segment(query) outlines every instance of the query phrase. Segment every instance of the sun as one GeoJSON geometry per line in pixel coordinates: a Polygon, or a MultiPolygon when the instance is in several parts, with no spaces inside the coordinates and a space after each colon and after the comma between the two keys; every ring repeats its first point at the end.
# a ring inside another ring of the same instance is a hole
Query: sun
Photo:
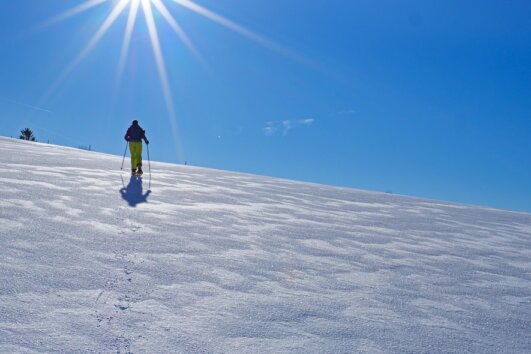
{"type": "Polygon", "coordinates": [[[177,119],[171,89],[154,14],[154,10],[165,20],[179,39],[201,63],[205,62],[201,54],[185,31],[171,12],[169,6],[180,6],[208,19],[257,43],[292,59],[304,63],[306,60],[288,49],[242,26],[237,23],[202,6],[191,0],[86,0],[80,4],[50,19],[38,27],[42,28],[57,24],[67,19],[92,9],[105,3],[110,4],[110,12],[81,51],[65,68],[45,93],[41,101],[45,101],[61,84],[68,76],[91,52],[114,24],[121,15],[127,14],[126,26],[123,40],[121,44],[120,57],[116,74],[116,88],[121,81],[128,56],[131,41],[138,18],[143,17],[146,23],[164,99],[170,120],[178,154],[182,161],[182,150],[178,145],[180,140],[178,136],[177,119]]]}
{"type": "Polygon", "coordinates": [[[180,40],[193,54],[199,61],[204,63],[204,59],[187,34],[172,14],[167,4],[177,5],[187,9],[245,37],[259,44],[293,59],[300,61],[300,57],[285,47],[281,46],[266,38],[190,0],[87,0],[82,3],[54,17],[37,28],[43,28],[56,24],[105,3],[112,3],[111,11],[83,49],[65,68],[52,87],[53,90],[93,49],[121,15],[128,10],[126,28],[121,48],[120,60],[118,65],[117,78],[121,77],[127,58],[129,47],[136,23],[140,14],[143,13],[147,25],[152,46],[160,74],[166,72],[161,52],[161,47],[154,15],[154,11],[158,12],[168,24],[180,40]]]}

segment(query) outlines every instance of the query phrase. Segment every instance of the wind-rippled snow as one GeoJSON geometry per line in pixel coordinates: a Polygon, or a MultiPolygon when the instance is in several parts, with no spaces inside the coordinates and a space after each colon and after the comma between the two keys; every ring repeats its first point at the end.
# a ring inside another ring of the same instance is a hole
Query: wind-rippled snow
{"type": "Polygon", "coordinates": [[[141,181],[120,172],[121,157],[0,137],[0,353],[66,352],[135,353],[531,353],[531,214],[512,212],[199,168],[152,162],[153,179],[146,173],[141,181]]]}

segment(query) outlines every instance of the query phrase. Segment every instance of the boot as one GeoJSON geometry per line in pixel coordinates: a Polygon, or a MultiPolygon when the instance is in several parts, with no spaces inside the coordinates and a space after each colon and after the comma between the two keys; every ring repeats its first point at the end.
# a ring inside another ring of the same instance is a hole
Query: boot
{"type": "Polygon", "coordinates": [[[142,176],[143,172],[140,164],[138,164],[136,172],[136,175],[141,176],[142,176]]]}
{"type": "Polygon", "coordinates": [[[135,169],[132,169],[131,171],[131,175],[133,176],[137,176],[135,175],[137,174],[135,169]]]}

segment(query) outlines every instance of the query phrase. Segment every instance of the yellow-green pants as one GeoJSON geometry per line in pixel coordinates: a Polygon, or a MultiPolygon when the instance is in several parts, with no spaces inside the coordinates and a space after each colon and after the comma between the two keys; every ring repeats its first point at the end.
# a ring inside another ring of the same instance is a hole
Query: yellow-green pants
{"type": "Polygon", "coordinates": [[[136,169],[139,164],[142,165],[142,142],[134,142],[130,141],[129,144],[131,156],[131,168],[132,170],[136,170],[136,169]]]}

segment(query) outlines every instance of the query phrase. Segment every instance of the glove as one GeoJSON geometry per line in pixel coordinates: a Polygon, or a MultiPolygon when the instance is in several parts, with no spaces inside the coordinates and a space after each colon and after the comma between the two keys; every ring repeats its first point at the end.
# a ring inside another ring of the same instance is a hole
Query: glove
{"type": "Polygon", "coordinates": [[[145,141],[147,146],[148,144],[149,146],[149,141],[148,140],[145,141]]]}

